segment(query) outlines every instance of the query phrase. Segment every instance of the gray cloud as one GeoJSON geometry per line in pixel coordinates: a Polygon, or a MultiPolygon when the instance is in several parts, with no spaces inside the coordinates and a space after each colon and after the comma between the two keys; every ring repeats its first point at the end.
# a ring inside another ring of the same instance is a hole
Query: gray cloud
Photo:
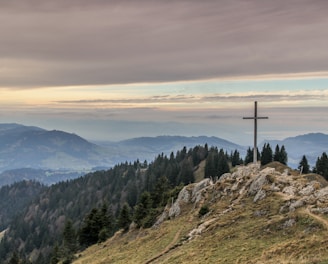
{"type": "Polygon", "coordinates": [[[146,82],[189,80],[228,76],[275,73],[318,71],[328,70],[328,55],[326,51],[328,20],[326,13],[328,2],[320,0],[280,0],[272,1],[252,0],[246,1],[242,0],[198,1],[189,0],[169,1],[159,1],[141,0],[135,1],[75,0],[67,1],[35,0],[31,1],[5,0],[1,2],[0,18],[0,32],[1,36],[0,53],[0,82],[3,87],[28,87],[146,82]]]}
{"type": "Polygon", "coordinates": [[[313,90],[301,93],[274,93],[270,92],[266,93],[242,94],[214,94],[209,96],[181,95],[171,96],[169,95],[153,96],[141,98],[117,99],[96,99],[74,100],[65,100],[55,101],[55,103],[62,104],[71,104],[82,105],[95,104],[113,104],[111,105],[119,104],[142,105],[168,103],[173,104],[177,103],[190,104],[198,104],[206,102],[212,102],[210,103],[221,102],[227,102],[234,103],[242,101],[250,101],[248,102],[259,100],[263,102],[276,102],[287,101],[291,102],[296,101],[306,101],[313,100],[324,101],[328,99],[328,94],[320,91],[313,90]]]}

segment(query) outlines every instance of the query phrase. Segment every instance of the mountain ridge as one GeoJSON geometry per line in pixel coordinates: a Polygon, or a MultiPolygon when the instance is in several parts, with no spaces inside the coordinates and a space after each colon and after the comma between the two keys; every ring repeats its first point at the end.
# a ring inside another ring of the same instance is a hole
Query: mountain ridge
{"type": "Polygon", "coordinates": [[[224,174],[215,182],[208,179],[185,186],[180,192],[176,200],[169,203],[153,228],[146,230],[134,228],[132,224],[128,232],[119,232],[107,241],[92,246],[76,255],[75,264],[90,263],[98,264],[103,263],[168,263],[172,264],[191,263],[319,263],[326,263],[328,256],[326,249],[328,221],[326,214],[328,203],[328,183],[321,176],[313,174],[302,175],[281,164],[275,162],[260,168],[259,164],[253,164],[236,168],[233,172],[224,174]],[[201,209],[205,207],[209,209],[201,214],[201,209]]]}
{"type": "MultiPolygon", "coordinates": [[[[166,155],[180,150],[184,147],[188,149],[198,145],[216,146],[223,149],[229,153],[236,149],[240,152],[241,157],[245,157],[247,147],[239,145],[230,141],[214,136],[193,136],[189,137],[176,135],[176,136],[165,135],[153,137],[141,137],[128,139],[115,142],[111,141],[106,142],[102,141],[89,141],[73,133],[69,133],[58,130],[47,130],[33,126],[28,126],[12,123],[0,124],[0,173],[7,171],[25,168],[29,168],[47,170],[63,170],[75,171],[79,173],[82,171],[92,171],[98,168],[108,168],[122,162],[133,161],[137,159],[150,161],[157,155],[162,153],[166,155]]],[[[328,149],[328,135],[318,132],[316,133],[310,133],[287,138],[282,140],[265,140],[270,143],[274,151],[275,144],[284,145],[288,154],[288,165],[296,169],[302,157],[305,154],[310,165],[314,166],[317,158],[328,149]]],[[[64,179],[61,177],[57,179],[54,176],[53,180],[46,179],[45,183],[54,182],[64,179]]],[[[16,172],[16,179],[19,180],[19,176],[16,172]]],[[[260,151],[263,143],[259,145],[260,151]]]]}

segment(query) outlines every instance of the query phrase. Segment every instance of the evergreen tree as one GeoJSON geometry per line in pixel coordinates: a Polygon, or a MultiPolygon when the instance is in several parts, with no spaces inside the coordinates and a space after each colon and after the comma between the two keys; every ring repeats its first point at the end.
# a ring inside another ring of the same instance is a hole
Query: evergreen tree
{"type": "Polygon", "coordinates": [[[12,256],[9,261],[8,264],[19,264],[20,262],[19,256],[18,255],[16,251],[14,251],[12,256]]]}
{"type": "Polygon", "coordinates": [[[153,202],[151,198],[151,196],[149,192],[143,192],[139,200],[139,201],[135,207],[134,214],[134,220],[136,223],[138,227],[144,226],[144,222],[143,220],[149,215],[152,208],[153,202]]]}
{"type": "Polygon", "coordinates": [[[249,147],[247,150],[247,151],[244,162],[245,165],[249,164],[249,163],[253,162],[253,152],[251,148],[249,147]]]}
{"type": "Polygon", "coordinates": [[[73,227],[72,221],[71,220],[67,220],[65,224],[63,234],[63,244],[64,248],[68,250],[68,252],[72,252],[71,253],[75,252],[76,248],[77,248],[76,233],[73,227]]]}
{"type": "Polygon", "coordinates": [[[206,160],[205,171],[205,176],[206,178],[218,176],[217,174],[218,162],[218,149],[216,148],[211,148],[208,153],[206,160]]]}
{"type": "Polygon", "coordinates": [[[272,150],[269,143],[265,143],[262,150],[261,155],[261,165],[263,166],[271,162],[272,162],[273,158],[272,150]]]}
{"type": "Polygon", "coordinates": [[[89,246],[90,245],[97,243],[98,239],[99,232],[101,228],[100,224],[101,222],[99,213],[97,208],[93,208],[91,211],[84,220],[84,222],[81,229],[79,233],[79,241],[81,245],[89,246]]]}
{"type": "Polygon", "coordinates": [[[113,225],[113,215],[111,209],[111,207],[110,206],[108,211],[108,205],[105,201],[102,206],[99,212],[100,216],[99,218],[100,224],[100,226],[98,236],[98,242],[102,242],[104,241],[112,235],[114,226],[113,225]]]}
{"type": "MultiPolygon", "coordinates": [[[[152,207],[158,207],[165,206],[167,202],[168,196],[168,192],[170,188],[168,180],[165,176],[161,176],[158,180],[151,194],[150,193],[152,203],[151,204],[152,207]]],[[[142,194],[141,196],[140,200],[142,198],[142,194]]]]}
{"type": "MultiPolygon", "coordinates": [[[[253,158],[254,154],[253,155],[254,148],[251,149],[250,146],[247,150],[247,152],[245,157],[244,164],[246,165],[253,162],[253,158]]],[[[260,161],[261,159],[261,155],[257,147],[257,161],[260,161]]]]}
{"type": "Polygon", "coordinates": [[[273,158],[274,161],[276,161],[280,162],[281,158],[280,157],[281,152],[280,151],[279,145],[277,143],[275,150],[273,158]]]}
{"type": "Polygon", "coordinates": [[[273,155],[273,160],[281,163],[285,165],[287,165],[288,157],[287,153],[283,144],[280,150],[278,143],[275,149],[274,157],[273,155]]]}
{"type": "Polygon", "coordinates": [[[240,158],[240,154],[236,149],[231,156],[231,163],[232,167],[234,167],[243,163],[242,159],[240,158]]]}
{"type": "Polygon", "coordinates": [[[218,161],[217,176],[220,177],[221,177],[221,175],[230,171],[229,165],[228,162],[226,155],[223,150],[224,149],[221,149],[218,154],[218,161]]]}
{"type": "Polygon", "coordinates": [[[305,174],[309,173],[310,169],[307,159],[305,155],[304,154],[299,164],[298,169],[302,171],[302,173],[306,173],[305,174]]]}
{"type": "Polygon", "coordinates": [[[316,172],[317,173],[321,175],[327,180],[328,180],[328,158],[326,152],[324,152],[321,157],[317,159],[315,168],[316,172]]]}
{"type": "Polygon", "coordinates": [[[180,181],[181,182],[185,185],[189,184],[194,182],[195,180],[193,172],[193,166],[192,161],[187,158],[182,161],[180,173],[179,175],[180,181]]]}
{"type": "Polygon", "coordinates": [[[52,255],[50,260],[50,264],[57,264],[59,262],[60,258],[60,256],[58,244],[56,244],[53,250],[52,255]]]}
{"type": "Polygon", "coordinates": [[[122,208],[119,215],[118,220],[118,227],[124,229],[124,231],[127,231],[131,222],[131,217],[129,204],[125,203],[122,208]]]}
{"type": "Polygon", "coordinates": [[[288,156],[286,150],[285,151],[285,147],[283,144],[280,150],[280,158],[279,162],[285,165],[287,165],[288,160],[288,156]]]}

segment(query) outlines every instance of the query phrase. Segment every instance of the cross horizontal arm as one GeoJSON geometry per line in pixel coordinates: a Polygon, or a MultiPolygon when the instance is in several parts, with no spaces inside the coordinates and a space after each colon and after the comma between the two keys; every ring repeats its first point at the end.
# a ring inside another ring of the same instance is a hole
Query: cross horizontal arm
{"type": "Polygon", "coordinates": [[[268,119],[268,117],[243,117],[243,119],[268,119]]]}

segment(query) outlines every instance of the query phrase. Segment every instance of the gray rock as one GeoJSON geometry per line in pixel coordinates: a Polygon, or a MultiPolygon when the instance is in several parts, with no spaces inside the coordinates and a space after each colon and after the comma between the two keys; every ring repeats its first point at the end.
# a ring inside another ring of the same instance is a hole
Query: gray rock
{"type": "Polygon", "coordinates": [[[283,224],[283,228],[289,228],[295,225],[296,223],[295,219],[290,219],[288,220],[283,224]]]}
{"type": "Polygon", "coordinates": [[[324,207],[326,208],[312,208],[311,211],[313,213],[317,213],[315,214],[319,213],[324,214],[328,214],[328,207],[324,207]]]}
{"type": "Polygon", "coordinates": [[[263,190],[259,190],[255,196],[253,200],[254,204],[255,203],[258,201],[263,200],[266,196],[266,192],[263,190]]]}
{"type": "Polygon", "coordinates": [[[323,202],[328,202],[328,186],[326,187],[321,189],[316,192],[315,193],[315,197],[316,197],[318,201],[323,202]]]}
{"type": "Polygon", "coordinates": [[[293,186],[287,186],[281,191],[284,193],[291,196],[295,196],[296,192],[297,192],[297,188],[293,186]]]}
{"type": "Polygon", "coordinates": [[[209,179],[208,178],[201,181],[200,182],[195,184],[192,190],[192,196],[191,201],[195,203],[197,203],[199,202],[201,198],[201,194],[203,190],[204,190],[209,186],[213,185],[213,182],[209,179]]]}
{"type": "Polygon", "coordinates": [[[250,186],[248,193],[251,195],[255,195],[258,191],[262,189],[263,186],[268,184],[269,182],[266,174],[262,174],[255,178],[255,179],[250,186]]]}
{"type": "Polygon", "coordinates": [[[307,186],[301,190],[299,192],[300,195],[304,196],[308,196],[312,194],[315,190],[314,186],[313,185],[309,185],[307,186]]]}
{"type": "Polygon", "coordinates": [[[289,207],[289,211],[291,212],[296,211],[294,210],[305,205],[304,201],[302,200],[298,200],[296,201],[291,203],[289,207]]]}

